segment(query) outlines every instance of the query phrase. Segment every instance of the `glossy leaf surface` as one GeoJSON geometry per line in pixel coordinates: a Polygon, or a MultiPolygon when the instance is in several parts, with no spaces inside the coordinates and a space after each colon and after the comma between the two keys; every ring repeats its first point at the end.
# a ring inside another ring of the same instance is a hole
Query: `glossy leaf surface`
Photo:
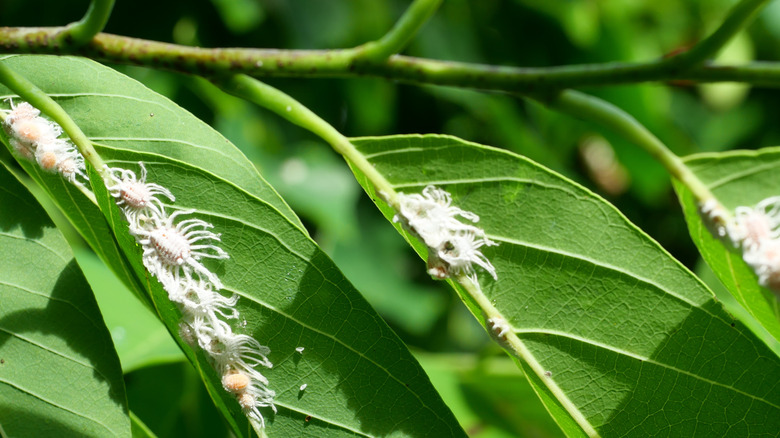
{"type": "MultiPolygon", "coordinates": [[[[763,199],[774,196],[780,196],[780,148],[768,148],[758,151],[740,151],[692,156],[686,159],[686,163],[709,188],[719,201],[733,213],[735,208],[743,206],[752,208],[763,199]]],[[[780,341],[780,306],[777,296],[759,285],[751,268],[745,264],[739,251],[725,245],[713,237],[703,224],[692,196],[686,189],[677,184],[675,185],[683,206],[690,233],[702,256],[736,300],[774,337],[775,345],[780,341]]]]}
{"type": "Polygon", "coordinates": [[[66,241],[31,194],[16,180],[6,168],[0,165],[0,430],[8,437],[56,436],[61,437],[127,437],[131,435],[122,371],[109,334],[90,289],[66,241]]]}
{"type": "MultiPolygon", "coordinates": [[[[452,193],[453,204],[480,215],[479,224],[499,246],[481,248],[498,271],[498,282],[482,271],[478,276],[483,290],[545,372],[536,375],[527,365],[523,367],[546,406],[568,435],[583,435],[585,424],[603,436],[652,435],[661,431],[676,436],[738,436],[750,433],[774,434],[780,427],[780,359],[738,321],[729,316],[700,281],[607,202],[582,187],[515,154],[466,142],[452,137],[431,135],[354,139],[359,151],[402,193],[419,193],[429,183],[452,193]],[[568,398],[577,409],[566,411],[560,403],[561,397],[568,398]]],[[[480,321],[482,316],[459,285],[455,286],[480,321]]],[[[427,251],[417,240],[402,232],[423,257],[427,251]]],[[[378,205],[389,220],[394,213],[380,200],[378,205]]],[[[366,186],[364,177],[358,173],[358,180],[366,186]]]]}
{"type": "MultiPolygon", "coordinates": [[[[408,350],[307,234],[294,214],[239,151],[215,131],[173,103],[115,71],[83,59],[46,57],[15,57],[3,61],[47,92],[70,114],[110,165],[131,169],[140,175],[138,161],[143,161],[149,172],[148,180],[169,188],[177,199],[168,209],[196,209],[194,216],[213,224],[230,259],[206,264],[224,283],[226,292],[240,295],[237,307],[242,316],[233,328],[251,335],[270,347],[273,370],[262,370],[276,392],[277,415],[264,409],[269,436],[392,436],[436,434],[440,436],[463,436],[462,430],[408,350]],[[51,76],[57,71],[69,71],[67,76],[51,76]],[[296,353],[297,347],[305,347],[304,354],[296,353]]],[[[149,292],[154,307],[169,330],[178,337],[179,314],[156,279],[147,274],[141,263],[141,249],[128,233],[126,222],[103,186],[93,183],[95,194],[135,279],[149,292]]],[[[234,397],[223,391],[219,377],[201,353],[197,353],[179,339],[180,345],[199,370],[214,401],[238,436],[248,436],[249,426],[234,397]]]]}

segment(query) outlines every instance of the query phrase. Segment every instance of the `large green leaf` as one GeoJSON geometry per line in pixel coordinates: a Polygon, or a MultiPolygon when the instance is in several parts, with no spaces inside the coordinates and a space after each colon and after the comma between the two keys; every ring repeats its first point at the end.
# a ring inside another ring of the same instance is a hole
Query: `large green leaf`
{"type": "MultiPolygon", "coordinates": [[[[177,199],[172,209],[196,209],[196,216],[214,224],[214,230],[222,235],[221,247],[231,255],[229,260],[205,264],[220,276],[227,292],[240,294],[241,326],[234,329],[242,330],[269,346],[274,369],[264,372],[277,394],[278,415],[265,410],[269,436],[363,436],[416,435],[463,436],[463,432],[432,386],[424,372],[399,339],[309,237],[291,211],[242,154],[216,132],[179,107],[132,80],[94,62],[77,58],[17,57],[4,61],[30,79],[60,103],[89,137],[109,164],[139,171],[138,161],[144,161],[149,172],[149,180],[170,188],[177,199]],[[298,346],[306,348],[302,354],[295,352],[298,346]],[[308,385],[305,391],[298,390],[303,383],[308,385]]],[[[128,233],[126,222],[96,175],[92,176],[94,192],[134,277],[148,290],[156,311],[203,376],[207,389],[237,436],[248,436],[248,425],[236,401],[221,388],[220,379],[202,354],[195,352],[178,337],[179,311],[169,302],[159,283],[145,271],[141,263],[141,249],[128,233]]]]}
{"type": "Polygon", "coordinates": [[[184,356],[156,315],[135,298],[131,293],[94,254],[85,250],[75,250],[75,256],[93,290],[105,322],[112,336],[114,344],[125,374],[140,368],[167,362],[185,361],[184,356]]]}
{"type": "MultiPolygon", "coordinates": [[[[743,206],[752,207],[763,199],[773,196],[780,196],[780,148],[769,148],[758,151],[735,151],[723,153],[704,154],[688,157],[685,162],[692,170],[710,189],[716,197],[725,207],[733,212],[736,207],[743,206]]],[[[780,304],[774,294],[758,285],[756,278],[750,267],[745,264],[739,252],[715,239],[703,224],[698,212],[696,202],[690,192],[679,184],[675,184],[683,206],[690,233],[702,256],[736,300],[773,336],[775,345],[780,339],[780,304]]]]}
{"type": "Polygon", "coordinates": [[[109,335],[89,286],[74,259],[68,244],[33,197],[11,174],[6,168],[0,165],[0,428],[4,436],[15,437],[51,436],[62,437],[129,437],[131,432],[121,368],[109,335]]]}
{"type": "MultiPolygon", "coordinates": [[[[524,370],[550,412],[569,435],[580,435],[585,431],[574,424],[574,420],[604,436],[638,435],[705,436],[776,434],[780,427],[780,359],[747,329],[723,310],[710,291],[694,276],[607,202],[580,186],[515,154],[466,142],[449,136],[399,136],[355,139],[356,148],[400,191],[417,194],[429,183],[451,192],[454,204],[478,214],[489,237],[500,245],[482,249],[498,271],[498,282],[485,273],[480,274],[481,288],[509,323],[543,373],[538,374],[523,364],[524,370]],[[564,395],[574,407],[566,411],[554,394],[564,395]]],[[[406,232],[401,232],[424,257],[426,249],[406,232]]],[[[379,207],[389,220],[394,213],[381,201],[379,207]]],[[[357,177],[377,200],[361,173],[357,177]]],[[[457,284],[453,284],[468,304],[468,296],[457,284]]]]}
{"type": "MultiPolygon", "coordinates": [[[[30,176],[40,184],[89,245],[112,270],[124,284],[140,297],[144,297],[143,288],[129,270],[122,254],[116,243],[114,238],[99,209],[84,196],[77,188],[58,177],[43,171],[32,163],[26,160],[20,160],[20,164],[30,176]]],[[[26,57],[10,56],[0,59],[14,68],[19,67],[27,74],[37,74],[50,75],[57,69],[53,66],[42,64],[40,69],[30,68],[25,68],[24,61],[20,63],[26,57]]],[[[7,100],[6,105],[10,104],[16,96],[10,92],[7,88],[0,84],[0,99],[7,100]]],[[[8,146],[8,141],[4,130],[0,130],[0,135],[8,146]]],[[[48,80],[56,85],[58,81],[48,80]]]]}

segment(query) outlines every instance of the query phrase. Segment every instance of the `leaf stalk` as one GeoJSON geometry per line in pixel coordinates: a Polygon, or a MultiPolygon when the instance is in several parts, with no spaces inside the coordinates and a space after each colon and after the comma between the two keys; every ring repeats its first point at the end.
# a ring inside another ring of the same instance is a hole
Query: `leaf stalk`
{"type": "Polygon", "coordinates": [[[348,139],[332,126],[305,106],[287,94],[258,80],[245,75],[237,75],[214,83],[226,92],[254,103],[270,110],[292,123],[310,131],[327,142],[350,163],[361,171],[374,186],[378,192],[383,195],[391,206],[397,208],[397,193],[387,179],[377,171],[374,167],[355,147],[348,139]]]}
{"type": "Polygon", "coordinates": [[[59,41],[67,43],[74,47],[78,47],[82,46],[91,40],[104,29],[109,18],[114,5],[114,0],[92,0],[85,15],[82,19],[67,26],[58,36],[59,41]]]}
{"type": "Polygon", "coordinates": [[[572,90],[565,90],[550,98],[542,98],[537,100],[554,109],[572,116],[599,124],[622,136],[643,149],[664,166],[668,173],[690,189],[700,203],[715,198],[707,186],[693,173],[687,165],[660,140],[632,116],[616,106],[599,98],[580,92],[572,90]]]}
{"type": "Polygon", "coordinates": [[[365,44],[359,49],[363,50],[359,58],[376,62],[384,60],[393,55],[398,53],[407,46],[410,41],[438,8],[443,0],[415,0],[396,23],[393,28],[378,41],[370,42],[365,44]]]}

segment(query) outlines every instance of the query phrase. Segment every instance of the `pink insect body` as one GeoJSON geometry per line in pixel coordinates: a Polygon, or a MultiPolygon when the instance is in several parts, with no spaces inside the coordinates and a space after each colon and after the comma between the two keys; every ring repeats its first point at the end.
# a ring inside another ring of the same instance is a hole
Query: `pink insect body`
{"type": "Polygon", "coordinates": [[[52,151],[45,151],[38,154],[37,159],[38,162],[41,167],[42,168],[47,171],[54,171],[56,168],[58,160],[58,157],[56,153],[52,151]]]}
{"type": "Polygon", "coordinates": [[[191,249],[190,242],[181,232],[174,228],[166,227],[160,227],[150,232],[150,239],[162,261],[166,264],[180,266],[191,256],[191,249]]]}
{"type": "Polygon", "coordinates": [[[246,389],[250,382],[250,378],[246,374],[240,373],[232,373],[224,376],[222,380],[223,385],[227,390],[236,394],[241,393],[245,389],[246,389]]]}
{"type": "Polygon", "coordinates": [[[122,200],[128,205],[136,209],[143,209],[148,205],[153,195],[146,184],[138,181],[127,181],[120,189],[120,195],[122,200]]]}

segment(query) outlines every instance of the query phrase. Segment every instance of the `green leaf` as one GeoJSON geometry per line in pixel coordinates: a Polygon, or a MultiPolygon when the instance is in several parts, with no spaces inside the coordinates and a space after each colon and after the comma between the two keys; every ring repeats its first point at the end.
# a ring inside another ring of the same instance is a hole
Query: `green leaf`
{"type": "MultiPolygon", "coordinates": [[[[743,206],[754,207],[759,201],[772,196],[780,196],[780,148],[768,148],[757,151],[737,151],[696,155],[686,158],[685,162],[725,207],[733,212],[736,207],[743,206]]],[[[780,339],[780,304],[773,293],[758,285],[756,277],[751,268],[745,264],[739,252],[727,247],[713,237],[703,224],[697,210],[697,204],[690,192],[679,184],[675,184],[686,218],[690,233],[703,258],[734,297],[773,337],[775,346],[780,339]]]]}
{"type": "Polygon", "coordinates": [[[4,167],[0,165],[0,428],[5,436],[109,437],[130,436],[130,424],[121,369],[109,335],[88,284],[75,261],[68,244],[33,197],[4,167]]]}
{"type": "MultiPolygon", "coordinates": [[[[196,209],[195,216],[214,225],[214,231],[221,234],[221,246],[230,256],[230,260],[203,263],[220,277],[227,293],[238,293],[241,323],[233,329],[249,334],[271,348],[272,370],[262,370],[276,394],[277,414],[264,410],[269,436],[396,436],[435,433],[439,436],[463,436],[462,430],[405,346],[304,231],[298,219],[243,155],[223,137],[182,109],[130,79],[96,63],[84,59],[29,56],[5,60],[59,102],[94,143],[101,156],[111,164],[139,172],[138,160],[144,162],[149,172],[148,181],[170,188],[177,200],[169,209],[196,209]],[[295,352],[297,347],[305,347],[303,354],[295,352]]],[[[193,351],[178,335],[179,311],[169,301],[160,284],[142,266],[141,249],[130,235],[121,213],[93,171],[92,180],[95,194],[130,270],[149,293],[156,312],[203,377],[207,390],[237,436],[249,436],[249,426],[234,397],[223,390],[218,376],[202,353],[193,351]]]]}
{"type": "MultiPolygon", "coordinates": [[[[24,169],[50,196],[53,201],[95,252],[112,270],[122,282],[138,296],[144,298],[144,290],[132,273],[128,269],[127,264],[100,210],[92,203],[74,186],[65,182],[62,178],[43,171],[36,165],[29,161],[23,159],[18,162],[24,169]]],[[[50,75],[56,71],[56,67],[45,63],[39,63],[40,69],[26,67],[24,61],[27,57],[9,56],[0,59],[14,68],[19,68],[26,75],[50,75]]],[[[16,96],[9,91],[6,87],[0,84],[0,99],[6,99],[13,100],[16,96]]],[[[11,150],[5,131],[0,129],[0,136],[7,147],[11,150]]],[[[47,80],[39,78],[37,80],[47,80]]]]}
{"type": "MultiPolygon", "coordinates": [[[[567,435],[582,435],[586,426],[605,436],[667,434],[671,436],[743,436],[747,434],[775,434],[780,428],[780,359],[738,321],[733,319],[700,281],[606,201],[574,183],[515,154],[467,142],[452,137],[430,135],[355,139],[354,145],[397,190],[415,194],[431,183],[452,193],[453,204],[480,215],[479,224],[499,246],[481,248],[498,270],[498,282],[482,271],[479,276],[484,293],[507,320],[541,372],[537,374],[527,364],[522,365],[536,391],[567,435]],[[571,402],[574,408],[564,411],[563,397],[571,402]]],[[[483,325],[482,315],[459,284],[452,283],[483,325]]],[[[416,239],[401,231],[423,257],[427,251],[416,239]]],[[[378,205],[389,220],[395,213],[380,201],[378,205]]],[[[358,178],[374,199],[378,199],[359,172],[358,178]]]]}
{"type": "Polygon", "coordinates": [[[127,289],[93,253],[85,250],[76,250],[75,256],[87,279],[91,285],[105,322],[112,336],[114,344],[125,374],[143,367],[162,363],[183,361],[185,358],[178,346],[172,339],[165,327],[154,314],[127,289]]]}

